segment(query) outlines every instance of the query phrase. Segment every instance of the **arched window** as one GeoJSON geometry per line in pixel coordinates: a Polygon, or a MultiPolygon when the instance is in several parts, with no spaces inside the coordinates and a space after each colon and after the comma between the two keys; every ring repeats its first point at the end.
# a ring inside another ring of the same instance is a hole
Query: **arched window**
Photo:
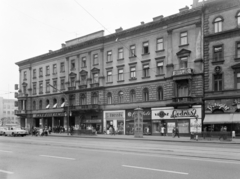
{"type": "Polygon", "coordinates": [[[36,110],[36,101],[33,101],[33,110],[36,110]]]}
{"type": "Polygon", "coordinates": [[[92,92],[92,104],[98,104],[98,93],[94,92],[93,94],[92,92]]]}
{"type": "Polygon", "coordinates": [[[130,93],[130,102],[136,102],[136,94],[135,90],[131,90],[130,93]]]}
{"type": "Polygon", "coordinates": [[[121,90],[118,94],[118,101],[119,103],[123,103],[123,92],[121,90]]]}
{"type": "Polygon", "coordinates": [[[74,106],[75,104],[75,94],[71,94],[69,97],[69,102],[70,106],[74,106]]]}
{"type": "Polygon", "coordinates": [[[238,12],[236,17],[237,19],[237,25],[240,26],[240,12],[238,12]]]}
{"type": "Polygon", "coordinates": [[[149,92],[148,88],[144,88],[143,91],[143,101],[149,101],[149,92]]]}
{"type": "Polygon", "coordinates": [[[46,103],[46,108],[47,110],[50,106],[50,102],[47,98],[46,103]]]}
{"type": "Polygon", "coordinates": [[[158,87],[157,90],[157,100],[160,100],[158,101],[163,100],[163,88],[162,87],[158,87]]]}
{"type": "Polygon", "coordinates": [[[221,17],[217,17],[214,21],[213,23],[214,25],[214,32],[217,33],[222,31],[223,19],[221,17]]]}
{"type": "Polygon", "coordinates": [[[107,95],[107,104],[112,104],[112,94],[109,92],[107,95]]]}
{"type": "Polygon", "coordinates": [[[42,109],[42,100],[40,100],[39,103],[39,109],[42,109]]]}
{"type": "Polygon", "coordinates": [[[57,99],[55,97],[53,100],[53,108],[57,108],[57,99]]]}
{"type": "Polygon", "coordinates": [[[61,107],[64,107],[65,105],[65,98],[61,98],[61,107]]]}
{"type": "Polygon", "coordinates": [[[80,97],[80,104],[82,105],[86,105],[87,104],[86,95],[85,94],[81,94],[80,97]]]}

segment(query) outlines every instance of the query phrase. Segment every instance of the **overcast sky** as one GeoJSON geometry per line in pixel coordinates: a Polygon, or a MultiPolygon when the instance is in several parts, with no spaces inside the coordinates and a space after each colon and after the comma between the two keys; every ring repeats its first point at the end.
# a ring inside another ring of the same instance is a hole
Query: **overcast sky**
{"type": "Polygon", "coordinates": [[[120,27],[125,29],[140,25],[140,21],[148,22],[152,21],[152,18],[161,15],[165,17],[179,12],[179,9],[188,6],[191,8],[192,0],[106,0],[0,0],[0,20],[1,26],[0,41],[0,96],[6,98],[14,98],[14,84],[19,84],[19,72],[18,67],[15,63],[26,59],[46,53],[50,50],[56,50],[61,48],[61,44],[68,40],[83,36],[101,30],[105,30],[105,35],[116,32],[114,30],[120,27]],[[99,21],[104,27],[100,26],[99,21]]]}

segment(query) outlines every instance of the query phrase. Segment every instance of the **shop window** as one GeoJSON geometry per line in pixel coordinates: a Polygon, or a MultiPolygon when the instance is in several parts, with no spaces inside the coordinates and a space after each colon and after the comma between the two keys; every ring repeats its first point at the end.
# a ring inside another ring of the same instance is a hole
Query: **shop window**
{"type": "Polygon", "coordinates": [[[136,94],[135,90],[131,90],[130,93],[130,102],[136,102],[136,94]]]}
{"type": "Polygon", "coordinates": [[[87,103],[86,95],[85,94],[81,94],[80,97],[80,104],[82,105],[86,105],[87,103]]]}
{"type": "Polygon", "coordinates": [[[112,94],[109,92],[107,95],[107,104],[112,104],[112,94]]]}
{"type": "Polygon", "coordinates": [[[143,101],[146,101],[144,102],[149,101],[149,92],[148,88],[144,88],[146,89],[143,89],[143,101]]]}
{"type": "Polygon", "coordinates": [[[92,104],[98,104],[99,99],[98,98],[98,93],[94,92],[93,94],[92,92],[92,104]]]}
{"type": "Polygon", "coordinates": [[[123,92],[121,90],[118,94],[118,101],[119,103],[123,103],[123,92]]]}
{"type": "Polygon", "coordinates": [[[157,90],[157,99],[160,100],[158,101],[163,100],[163,88],[162,87],[158,87],[157,90]]]}
{"type": "Polygon", "coordinates": [[[178,125],[179,133],[189,133],[189,121],[187,120],[178,120],[178,125]]]}
{"type": "Polygon", "coordinates": [[[220,17],[219,17],[215,19],[213,23],[214,27],[214,31],[215,33],[222,32],[223,19],[220,17]]]}

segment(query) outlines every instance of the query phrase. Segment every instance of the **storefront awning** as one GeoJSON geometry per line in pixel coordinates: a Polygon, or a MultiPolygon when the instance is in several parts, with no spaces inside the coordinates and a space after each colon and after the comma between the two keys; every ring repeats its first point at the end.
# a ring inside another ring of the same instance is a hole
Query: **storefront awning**
{"type": "Polygon", "coordinates": [[[233,123],[233,114],[207,114],[205,117],[204,121],[202,122],[205,124],[220,124],[229,123],[233,123]]]}
{"type": "Polygon", "coordinates": [[[233,114],[233,119],[232,117],[233,123],[240,123],[240,114],[235,114],[237,113],[233,114]]]}

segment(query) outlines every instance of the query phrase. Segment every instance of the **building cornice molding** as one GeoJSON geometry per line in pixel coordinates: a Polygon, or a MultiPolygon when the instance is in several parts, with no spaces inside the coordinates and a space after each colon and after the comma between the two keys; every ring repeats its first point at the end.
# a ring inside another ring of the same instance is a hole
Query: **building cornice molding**
{"type": "Polygon", "coordinates": [[[237,28],[233,29],[225,31],[218,33],[207,35],[204,37],[205,40],[209,42],[213,41],[220,40],[233,37],[239,37],[240,35],[240,28],[237,28]]]}

